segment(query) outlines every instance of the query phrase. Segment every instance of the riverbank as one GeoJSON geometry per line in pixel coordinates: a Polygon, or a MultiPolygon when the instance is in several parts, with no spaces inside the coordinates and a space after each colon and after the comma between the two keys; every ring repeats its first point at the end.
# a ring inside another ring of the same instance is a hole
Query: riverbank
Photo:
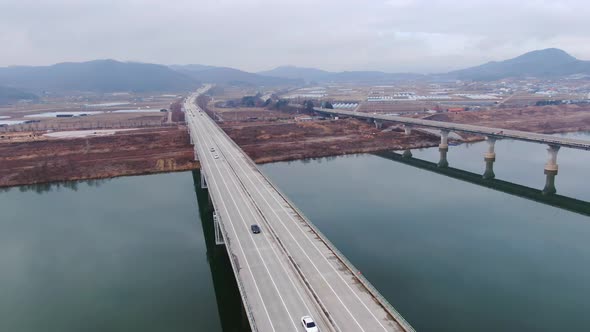
{"type": "Polygon", "coordinates": [[[402,127],[395,126],[383,129],[376,129],[374,125],[352,119],[342,119],[340,120],[327,120],[304,122],[284,122],[220,123],[223,129],[255,162],[260,164],[273,162],[333,156],[391,150],[411,149],[437,146],[440,139],[436,136],[425,132],[415,131],[406,136],[402,127]]]}
{"type": "Polygon", "coordinates": [[[502,108],[490,110],[473,112],[445,113],[440,113],[424,118],[431,120],[478,125],[482,126],[549,134],[569,132],[581,132],[590,130],[590,106],[584,105],[552,105],[548,106],[533,106],[514,108],[502,108]]]}
{"type": "Polygon", "coordinates": [[[191,170],[199,168],[199,163],[194,161],[193,149],[185,127],[163,127],[157,128],[117,131],[99,131],[88,133],[82,137],[66,133],[62,135],[51,133],[53,137],[36,133],[13,133],[9,136],[5,134],[0,141],[0,187],[5,187],[63,181],[110,178],[124,176],[191,170]]]}
{"type": "MultiPolygon", "coordinates": [[[[199,164],[193,160],[193,148],[184,125],[170,127],[60,132],[45,133],[17,132],[0,135],[0,187],[73,180],[96,179],[198,169],[199,164]]],[[[354,119],[324,120],[302,120],[300,116],[284,113],[291,118],[271,121],[257,116],[250,109],[246,120],[218,122],[223,130],[258,164],[313,158],[396,150],[419,149],[438,146],[440,138],[436,132],[414,130],[407,136],[402,126],[392,123],[385,123],[383,128],[376,128],[373,124],[354,119]]],[[[428,117],[433,120],[481,125],[551,134],[561,132],[590,131],[590,109],[571,105],[528,107],[520,109],[499,109],[488,111],[438,114],[428,117]]],[[[472,142],[484,140],[482,136],[462,134],[454,142],[472,142]]],[[[258,112],[266,112],[261,108],[258,112]]]]}

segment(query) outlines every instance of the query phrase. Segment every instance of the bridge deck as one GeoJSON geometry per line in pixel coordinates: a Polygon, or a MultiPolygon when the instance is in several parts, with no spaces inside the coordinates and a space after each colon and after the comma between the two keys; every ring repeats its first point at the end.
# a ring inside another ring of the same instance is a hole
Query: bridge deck
{"type": "Polygon", "coordinates": [[[359,278],[355,269],[323,236],[272,184],[230,138],[205,114],[194,105],[194,94],[185,105],[189,127],[202,168],[205,172],[210,194],[221,221],[227,249],[229,253],[250,322],[254,331],[304,331],[299,322],[303,315],[313,316],[322,331],[414,331],[364,278],[359,278]],[[259,224],[262,230],[261,234],[251,234],[250,224],[259,224]]]}
{"type": "Polygon", "coordinates": [[[472,125],[446,122],[411,118],[397,116],[365,113],[350,111],[330,109],[316,109],[317,111],[330,114],[355,117],[356,118],[369,119],[396,122],[411,125],[456,131],[465,132],[502,138],[507,138],[525,141],[533,142],[556,145],[572,148],[590,150],[590,141],[571,138],[559,137],[550,135],[499,128],[495,128],[472,125]]]}

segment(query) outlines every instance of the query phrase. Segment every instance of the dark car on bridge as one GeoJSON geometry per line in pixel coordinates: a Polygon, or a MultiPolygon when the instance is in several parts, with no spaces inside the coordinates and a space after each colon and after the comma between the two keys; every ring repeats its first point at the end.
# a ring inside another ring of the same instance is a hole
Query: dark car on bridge
{"type": "Polygon", "coordinates": [[[251,231],[255,234],[257,234],[261,232],[261,230],[259,226],[255,224],[254,224],[252,225],[251,226],[251,231]]]}

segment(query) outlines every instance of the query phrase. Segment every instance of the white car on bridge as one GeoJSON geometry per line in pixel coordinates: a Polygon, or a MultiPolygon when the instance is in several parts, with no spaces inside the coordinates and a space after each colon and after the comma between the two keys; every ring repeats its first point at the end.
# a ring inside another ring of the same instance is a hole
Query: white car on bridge
{"type": "Polygon", "coordinates": [[[302,324],[304,327],[306,332],[319,332],[319,329],[315,323],[312,317],[308,316],[303,316],[301,319],[302,324]]]}

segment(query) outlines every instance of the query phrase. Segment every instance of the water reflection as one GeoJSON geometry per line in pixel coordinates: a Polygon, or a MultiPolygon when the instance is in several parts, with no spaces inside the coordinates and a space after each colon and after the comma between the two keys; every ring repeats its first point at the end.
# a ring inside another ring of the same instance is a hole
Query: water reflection
{"type": "MultiPolygon", "coordinates": [[[[545,171],[546,177],[545,188],[541,190],[502,180],[495,179],[495,175],[493,172],[493,164],[495,159],[486,158],[486,169],[483,176],[472,172],[450,167],[441,167],[441,162],[435,163],[420,159],[403,156],[406,155],[393,152],[386,151],[374,153],[377,156],[447,176],[503,192],[574,212],[590,216],[590,202],[556,194],[555,181],[556,171],[545,171]]],[[[439,149],[441,152],[441,161],[443,156],[443,151],[439,149]]],[[[446,163],[446,152],[444,152],[445,157],[444,160],[446,163]]]]}
{"type": "Polygon", "coordinates": [[[23,185],[15,187],[0,187],[0,192],[9,192],[12,190],[17,190],[21,192],[36,192],[37,194],[41,194],[56,191],[60,191],[63,189],[74,191],[78,191],[79,185],[84,184],[90,187],[99,187],[103,184],[111,180],[112,179],[87,179],[89,180],[70,181],[66,181],[46,183],[35,184],[27,185],[23,185]]]}
{"type": "Polygon", "coordinates": [[[207,190],[201,188],[200,178],[200,171],[197,170],[193,172],[193,181],[196,195],[199,208],[199,212],[207,249],[207,258],[211,271],[216,297],[219,314],[224,332],[239,332],[250,331],[250,327],[241,299],[238,288],[225,246],[215,244],[215,238],[213,218],[213,213],[214,209],[211,203],[207,190]]]}

